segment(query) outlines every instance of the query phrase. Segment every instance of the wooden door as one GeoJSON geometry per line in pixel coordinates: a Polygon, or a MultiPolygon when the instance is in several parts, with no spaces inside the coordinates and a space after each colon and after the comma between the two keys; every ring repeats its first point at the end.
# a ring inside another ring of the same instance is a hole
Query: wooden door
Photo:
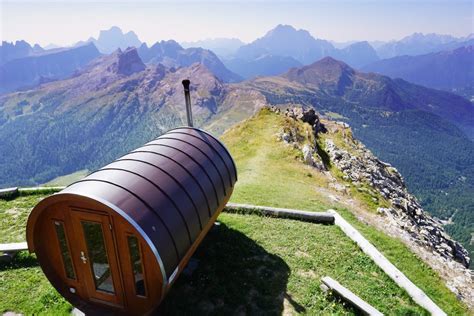
{"type": "Polygon", "coordinates": [[[108,215],[95,213],[74,209],[70,212],[75,236],[76,252],[75,256],[79,258],[79,267],[84,277],[84,283],[87,294],[90,300],[118,307],[123,307],[123,291],[114,240],[112,226],[108,215]]]}

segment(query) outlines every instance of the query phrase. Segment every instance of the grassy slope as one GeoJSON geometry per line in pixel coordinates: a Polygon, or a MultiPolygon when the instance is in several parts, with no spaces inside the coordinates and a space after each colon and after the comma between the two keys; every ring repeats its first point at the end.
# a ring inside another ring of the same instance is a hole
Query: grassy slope
{"type": "Polygon", "coordinates": [[[336,227],[249,215],[223,214],[218,218],[223,224],[215,228],[194,257],[200,260],[198,268],[191,277],[182,276],[171,292],[163,308],[168,313],[177,315],[210,312],[222,315],[227,315],[236,310],[252,315],[269,314],[280,314],[284,312],[298,312],[310,315],[327,314],[353,314],[352,310],[326,296],[320,288],[320,277],[330,275],[385,313],[404,314],[411,313],[420,314],[425,312],[415,305],[401,289],[396,286],[391,280],[336,227]]]}
{"type": "MultiPolygon", "coordinates": [[[[353,314],[351,309],[323,294],[319,288],[321,275],[331,275],[386,314],[424,314],[423,310],[418,307],[335,226],[324,226],[287,220],[273,219],[247,215],[223,214],[218,218],[222,224],[214,229],[199,248],[195,256],[199,263],[193,274],[180,276],[163,306],[163,310],[172,314],[192,313],[197,314],[225,314],[234,311],[256,314],[266,311],[277,314],[288,312],[310,314],[353,314]]],[[[296,158],[300,157],[296,151],[278,142],[275,135],[285,123],[283,118],[265,110],[256,117],[226,133],[223,138],[238,164],[239,178],[232,200],[236,202],[296,208],[317,211],[334,206],[318,188],[327,186],[325,178],[315,171],[303,166],[296,158]]],[[[11,265],[0,265],[0,312],[11,310],[28,314],[44,312],[63,314],[71,307],[52,289],[36,264],[35,258],[24,253],[11,265]]],[[[412,254],[399,242],[357,221],[347,210],[339,209],[342,215],[349,220],[393,262],[444,309],[450,314],[466,314],[466,310],[447,289],[433,272],[412,254]]],[[[0,201],[0,242],[23,240],[24,223],[30,208],[40,199],[42,195],[32,195],[18,198],[12,201],[0,201]]]]}
{"type": "MultiPolygon", "coordinates": [[[[455,295],[445,286],[443,281],[423,262],[407,249],[402,242],[390,237],[359,221],[346,209],[342,208],[336,204],[331,205],[325,196],[314,189],[322,184],[317,172],[310,171],[301,163],[295,160],[295,156],[300,156],[297,152],[277,141],[275,135],[286,124],[284,118],[268,111],[264,110],[255,117],[250,119],[250,123],[242,123],[225,134],[223,139],[238,164],[239,180],[232,198],[232,202],[255,204],[302,209],[312,211],[317,211],[330,207],[335,208],[349,221],[395,265],[426,293],[442,308],[449,314],[462,314],[467,313],[466,307],[456,299],[455,295]]],[[[372,208],[373,204],[367,207],[372,208]]]]}

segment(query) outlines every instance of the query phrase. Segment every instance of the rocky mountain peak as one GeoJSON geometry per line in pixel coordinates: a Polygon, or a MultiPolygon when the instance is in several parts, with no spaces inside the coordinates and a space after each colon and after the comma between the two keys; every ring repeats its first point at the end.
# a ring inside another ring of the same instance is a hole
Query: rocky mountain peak
{"type": "Polygon", "coordinates": [[[139,56],[136,48],[129,47],[122,52],[119,48],[111,57],[113,60],[112,64],[108,68],[108,70],[118,74],[127,75],[127,76],[145,69],[145,65],[142,61],[139,56]]]}
{"type": "Polygon", "coordinates": [[[137,35],[132,31],[125,33],[118,27],[117,26],[113,26],[108,30],[101,30],[99,34],[98,41],[121,41],[125,38],[136,42],[140,42],[137,35]]]}
{"type": "Polygon", "coordinates": [[[168,56],[175,58],[177,57],[179,51],[183,50],[183,49],[176,41],[172,40],[168,40],[166,41],[162,41],[160,42],[161,50],[163,55],[168,56]]]}
{"type": "Polygon", "coordinates": [[[116,26],[112,26],[110,29],[106,30],[101,30],[99,34],[99,39],[103,39],[104,37],[113,36],[119,36],[123,35],[123,34],[122,30],[118,27],[116,26]]]}
{"type": "Polygon", "coordinates": [[[456,38],[450,35],[431,33],[429,33],[425,34],[420,32],[416,32],[412,34],[405,37],[400,41],[405,43],[416,42],[431,42],[446,43],[457,40],[456,39],[456,38]]]}
{"type": "Polygon", "coordinates": [[[141,44],[141,42],[136,34],[132,31],[126,32],[128,33],[123,33],[121,29],[116,26],[114,26],[107,30],[101,30],[98,39],[91,38],[88,40],[94,43],[101,52],[106,54],[111,53],[118,48],[125,49],[128,47],[139,47],[141,44]]]}
{"type": "Polygon", "coordinates": [[[293,27],[289,25],[279,25],[266,33],[263,37],[259,38],[251,43],[240,47],[236,55],[238,58],[249,59],[257,58],[263,55],[290,56],[297,60],[303,64],[309,64],[333,51],[334,47],[327,41],[315,39],[307,30],[297,30],[293,27]]]}
{"type": "Polygon", "coordinates": [[[10,60],[27,56],[33,52],[33,49],[30,44],[23,40],[17,40],[16,42],[12,42],[2,41],[0,47],[0,65],[10,60]]]}
{"type": "Polygon", "coordinates": [[[310,34],[306,31],[302,30],[299,31],[297,30],[293,27],[294,26],[288,25],[279,24],[273,29],[269,31],[266,35],[267,36],[273,36],[287,34],[293,34],[298,32],[302,32],[306,34],[310,34]]]}

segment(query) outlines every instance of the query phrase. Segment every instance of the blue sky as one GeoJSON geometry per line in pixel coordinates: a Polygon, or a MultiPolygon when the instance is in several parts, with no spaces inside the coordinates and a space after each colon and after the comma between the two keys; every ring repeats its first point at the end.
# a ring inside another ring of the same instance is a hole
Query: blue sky
{"type": "Polygon", "coordinates": [[[236,37],[248,42],[262,36],[270,29],[279,24],[289,24],[309,31],[314,37],[337,41],[362,40],[382,40],[399,39],[414,32],[450,34],[457,36],[465,36],[474,31],[474,1],[409,0],[399,1],[380,0],[362,1],[224,1],[115,1],[103,0],[99,2],[87,0],[79,1],[0,0],[0,34],[2,40],[12,41],[22,39],[43,45],[51,43],[66,45],[98,35],[99,30],[109,28],[114,25],[121,27],[125,31],[134,30],[141,40],[150,43],[165,39],[174,39],[178,41],[190,41],[207,38],[224,37],[236,37]]]}

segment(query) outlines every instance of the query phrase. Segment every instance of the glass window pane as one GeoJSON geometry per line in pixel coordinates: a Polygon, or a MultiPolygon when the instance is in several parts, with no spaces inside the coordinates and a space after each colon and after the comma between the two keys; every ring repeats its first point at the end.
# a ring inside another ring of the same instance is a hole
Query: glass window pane
{"type": "Polygon", "coordinates": [[[94,278],[96,289],[99,290],[110,293],[114,293],[114,289],[112,277],[107,255],[101,223],[94,222],[82,221],[82,225],[86,242],[88,255],[89,264],[90,264],[94,278]]]}
{"type": "Polygon", "coordinates": [[[55,221],[55,227],[56,233],[59,243],[60,250],[65,270],[66,277],[70,279],[75,280],[76,279],[71,257],[66,237],[63,223],[59,221],[55,221]]]}
{"type": "Polygon", "coordinates": [[[138,239],[134,236],[127,236],[131,261],[133,276],[134,274],[135,290],[136,295],[142,296],[146,296],[145,284],[144,281],[143,270],[138,239]]]}

